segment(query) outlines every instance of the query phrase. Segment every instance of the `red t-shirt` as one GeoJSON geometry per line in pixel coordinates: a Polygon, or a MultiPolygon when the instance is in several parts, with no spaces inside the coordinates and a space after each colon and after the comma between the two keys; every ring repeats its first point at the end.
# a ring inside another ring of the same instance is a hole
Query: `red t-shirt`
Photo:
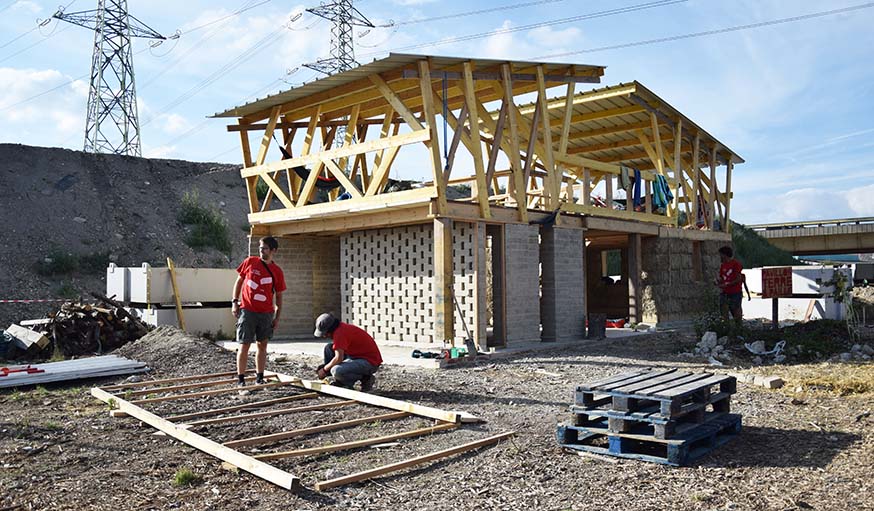
{"type": "Polygon", "coordinates": [[[253,312],[266,313],[274,313],[273,292],[280,293],[287,289],[282,270],[274,263],[269,263],[270,272],[268,272],[264,262],[258,256],[252,256],[247,258],[238,266],[237,271],[243,280],[240,302],[240,307],[253,312]]]}
{"type": "MultiPolygon", "coordinates": [[[[723,285],[727,284],[737,279],[742,274],[742,265],[735,259],[729,259],[728,261],[721,264],[719,272],[720,280],[723,285]]],[[[725,294],[734,294],[742,292],[742,276],[741,279],[735,284],[722,288],[722,292],[725,294]]]]}
{"type": "Polygon", "coordinates": [[[370,334],[358,327],[353,325],[341,322],[339,326],[335,329],[332,335],[334,350],[340,349],[344,351],[344,354],[352,358],[359,358],[364,359],[375,366],[381,365],[382,361],[381,355],[377,345],[370,334]]]}

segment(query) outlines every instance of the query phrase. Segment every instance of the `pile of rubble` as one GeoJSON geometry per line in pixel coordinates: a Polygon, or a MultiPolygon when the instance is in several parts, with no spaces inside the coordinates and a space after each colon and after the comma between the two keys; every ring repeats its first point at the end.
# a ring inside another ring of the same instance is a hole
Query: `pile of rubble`
{"type": "Polygon", "coordinates": [[[842,353],[833,357],[834,361],[850,362],[851,361],[870,361],[874,355],[874,348],[868,344],[860,345],[862,344],[854,344],[849,352],[842,353]]]}
{"type": "Polygon", "coordinates": [[[723,365],[723,363],[731,362],[733,357],[727,347],[729,340],[728,336],[718,337],[715,332],[709,331],[704,333],[700,341],[696,346],[694,350],[694,354],[707,358],[712,365],[723,365]]]}
{"type": "Polygon", "coordinates": [[[4,332],[6,359],[41,359],[60,356],[67,358],[74,356],[107,353],[148,333],[149,327],[137,318],[131,315],[117,302],[96,293],[97,302],[92,304],[75,302],[66,302],[43,319],[21,321],[20,325],[12,325],[4,332]]]}

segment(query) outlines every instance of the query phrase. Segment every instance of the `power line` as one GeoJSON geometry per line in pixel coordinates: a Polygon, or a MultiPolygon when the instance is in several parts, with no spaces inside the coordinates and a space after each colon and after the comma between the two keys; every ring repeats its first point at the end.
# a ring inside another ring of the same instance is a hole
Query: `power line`
{"type": "Polygon", "coordinates": [[[248,6],[242,7],[230,14],[195,27],[183,32],[184,34],[188,34],[219,22],[229,19],[245,12],[252,9],[268,3],[273,0],[262,0],[261,2],[248,6]]]}
{"type": "Polygon", "coordinates": [[[678,35],[660,38],[600,47],[535,57],[530,57],[534,60],[563,57],[577,54],[603,51],[633,47],[705,36],[776,25],[839,14],[874,7],[874,2],[803,15],[749,24],[717,29],[701,32],[678,35]]]}
{"type": "MultiPolygon", "coordinates": [[[[655,1],[580,15],[532,24],[461,36],[430,42],[395,48],[388,51],[404,51],[421,48],[449,44],[477,39],[495,35],[500,35],[550,26],[628,13],[642,10],[667,6],[684,2],[688,0],[657,0],[655,1]]],[[[376,51],[363,54],[362,56],[382,55],[385,51],[376,51]]]]}
{"type": "Polygon", "coordinates": [[[474,15],[521,8],[544,4],[562,2],[566,0],[539,0],[499,7],[490,8],[445,15],[416,19],[411,19],[406,21],[392,22],[383,25],[379,25],[380,29],[394,26],[399,26],[445,20],[474,15]]]}
{"type": "Polygon", "coordinates": [[[5,62],[25,52],[30,49],[43,43],[53,36],[66,30],[70,28],[70,26],[66,26],[58,30],[53,31],[51,34],[20,50],[2,59],[0,59],[0,63],[5,62]]]}

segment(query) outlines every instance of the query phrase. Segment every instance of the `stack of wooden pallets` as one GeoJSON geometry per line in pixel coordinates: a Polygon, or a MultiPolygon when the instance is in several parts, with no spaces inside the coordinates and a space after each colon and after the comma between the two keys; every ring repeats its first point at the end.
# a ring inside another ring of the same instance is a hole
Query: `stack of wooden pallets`
{"type": "Polygon", "coordinates": [[[575,392],[575,405],[571,407],[573,414],[573,424],[560,424],[557,429],[558,442],[563,447],[600,454],[636,459],[672,465],[685,465],[694,459],[709,453],[735,436],[741,429],[741,416],[729,413],[731,395],[736,392],[736,380],[732,376],[707,373],[690,373],[674,370],[657,371],[653,370],[620,374],[606,379],[578,386],[575,392]]]}

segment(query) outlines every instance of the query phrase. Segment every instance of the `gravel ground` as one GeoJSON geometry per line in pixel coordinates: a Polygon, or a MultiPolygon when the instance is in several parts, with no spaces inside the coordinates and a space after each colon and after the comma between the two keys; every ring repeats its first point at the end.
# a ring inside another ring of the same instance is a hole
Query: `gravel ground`
{"type": "MultiPolygon", "coordinates": [[[[0,421],[0,509],[208,509],[212,510],[365,509],[666,509],[874,509],[871,474],[874,470],[874,396],[867,394],[841,397],[822,392],[794,395],[741,384],[732,402],[732,412],[743,414],[744,430],[737,438],[688,467],[678,468],[616,458],[596,459],[562,451],[555,441],[555,424],[568,419],[574,385],[626,371],[650,367],[704,368],[676,355],[690,340],[679,334],[658,334],[618,340],[582,343],[577,349],[544,351],[443,371],[388,366],[380,369],[377,393],[389,397],[476,414],[487,422],[398,443],[394,446],[275,461],[275,465],[300,477],[304,488],[294,494],[248,474],[226,470],[216,459],[154,431],[133,418],[109,418],[107,406],[87,394],[91,384],[110,385],[124,378],[0,393],[3,415],[0,421]],[[315,482],[420,455],[506,431],[518,433],[511,441],[374,479],[321,492],[312,491],[315,482]],[[184,467],[198,476],[195,483],[177,488],[173,476],[184,467]]],[[[234,355],[170,328],[162,328],[117,352],[147,362],[156,370],[149,377],[181,376],[232,370],[234,355]]],[[[381,409],[355,405],[323,411],[273,417],[245,423],[200,428],[196,431],[220,442],[381,413],[381,409]]],[[[432,421],[413,417],[292,439],[280,444],[239,448],[250,454],[312,446],[383,435],[426,426],[432,421]]],[[[233,394],[143,406],[164,416],[287,395],[289,390],[265,389],[243,396],[233,394]]],[[[293,358],[282,363],[272,362],[269,369],[311,379],[317,359],[293,358]]]]}

